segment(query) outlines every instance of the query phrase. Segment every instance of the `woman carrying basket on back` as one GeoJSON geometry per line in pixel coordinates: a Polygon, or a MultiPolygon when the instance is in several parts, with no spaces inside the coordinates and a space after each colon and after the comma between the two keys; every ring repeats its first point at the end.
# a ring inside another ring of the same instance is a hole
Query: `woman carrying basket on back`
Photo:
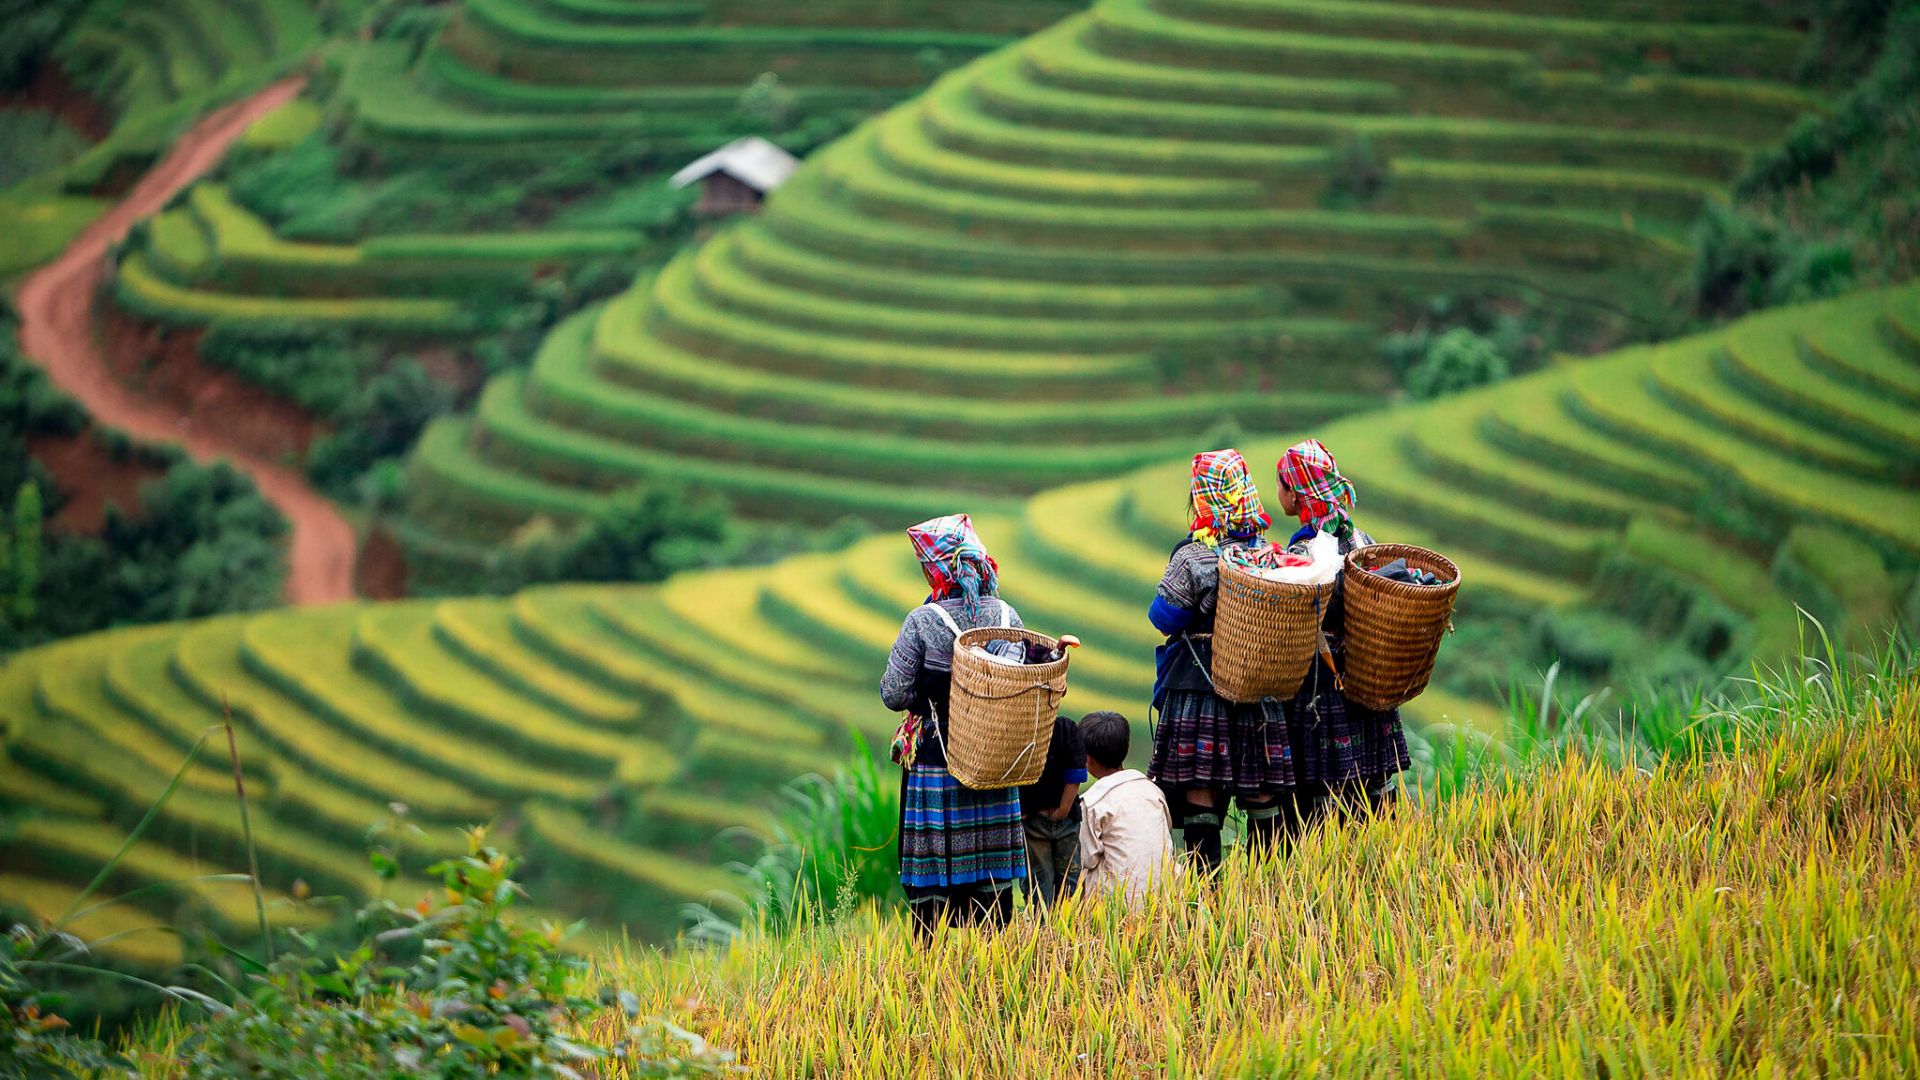
{"type": "MultiPolygon", "coordinates": [[[[1348,810],[1383,808],[1391,796],[1387,782],[1411,763],[1398,709],[1375,712],[1349,700],[1339,687],[1336,671],[1341,662],[1345,616],[1342,591],[1337,585],[1321,624],[1328,650],[1313,666],[1287,710],[1297,785],[1298,811],[1303,819],[1315,818],[1325,807],[1329,796],[1339,797],[1348,810]]],[[[1319,440],[1307,439],[1288,449],[1277,464],[1279,503],[1282,511],[1303,523],[1288,542],[1291,551],[1302,552],[1315,536],[1328,532],[1338,540],[1341,557],[1375,541],[1353,523],[1351,512],[1356,502],[1356,488],[1340,472],[1335,458],[1319,440]]]]}
{"type": "Polygon", "coordinates": [[[1189,489],[1190,533],[1175,546],[1150,608],[1149,619],[1168,639],[1158,650],[1154,702],[1159,713],[1149,774],[1164,790],[1189,850],[1204,869],[1217,866],[1221,857],[1221,821],[1230,797],[1247,813],[1249,840],[1271,845],[1279,827],[1279,797],[1292,787],[1293,773],[1287,723],[1281,703],[1272,699],[1238,705],[1213,692],[1211,639],[1217,598],[1219,558],[1237,548],[1256,562],[1274,547],[1263,535],[1269,521],[1241,453],[1228,449],[1195,455],[1189,489]]]}
{"type": "Polygon", "coordinates": [[[942,920],[958,925],[1002,925],[1011,914],[1014,883],[1026,877],[1024,828],[1018,786],[984,792],[960,785],[949,772],[945,755],[954,643],[960,632],[979,627],[1022,627],[1018,614],[997,597],[997,570],[966,514],[936,518],[907,530],[931,589],[927,603],[909,612],[893,646],[879,687],[885,707],[910,714],[894,746],[895,759],[903,765],[900,832],[900,877],[919,934],[929,934],[942,920]]]}

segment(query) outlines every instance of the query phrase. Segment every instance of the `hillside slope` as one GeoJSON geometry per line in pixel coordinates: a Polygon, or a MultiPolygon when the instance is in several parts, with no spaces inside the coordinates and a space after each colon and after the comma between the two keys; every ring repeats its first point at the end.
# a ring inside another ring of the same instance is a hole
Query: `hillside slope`
{"type": "MultiPolygon", "coordinates": [[[[741,94],[762,73],[778,73],[790,124],[812,117],[871,113],[913,92],[945,66],[1002,45],[1078,8],[1062,0],[1017,5],[981,0],[949,4],[745,4],[718,0],[582,3],[571,0],[466,0],[444,8],[445,27],[423,43],[399,37],[335,43],[325,61],[338,83],[262,139],[262,151],[285,150],[312,136],[334,145],[358,180],[407,175],[409,170],[485,165],[494,181],[555,160],[608,158],[618,170],[581,173],[574,198],[636,186],[737,135],[763,130],[739,113],[741,94]]],[[[291,321],[314,331],[362,331],[405,342],[446,339],[485,325],[506,299],[523,297],[540,282],[598,259],[637,257],[648,249],[649,237],[638,228],[532,222],[511,228],[379,231],[356,242],[282,236],[217,185],[208,185],[157,219],[122,269],[117,298],[127,309],[166,326],[273,326],[291,321]]]]}
{"type": "Polygon", "coordinates": [[[1323,828],[1278,861],[1229,860],[1217,880],[1191,875],[1151,893],[1137,916],[1103,903],[1072,903],[1047,921],[1020,919],[999,934],[954,932],[921,946],[900,915],[858,913],[842,924],[748,938],[720,954],[610,956],[592,972],[595,983],[637,987],[642,1014],[661,1011],[731,1052],[756,1076],[1138,1076],[1906,1076],[1919,1069],[1920,872],[1906,854],[1920,837],[1920,699],[1911,671],[1852,717],[1793,717],[1785,734],[1756,738],[1728,760],[1674,760],[1643,774],[1577,758],[1357,827],[1323,828]]]}
{"type": "MultiPolygon", "coordinates": [[[[711,866],[716,832],[752,818],[779,781],[844,760],[849,726],[881,746],[893,727],[873,688],[900,618],[926,591],[905,540],[892,531],[837,553],[793,558],[773,566],[684,575],[657,587],[553,586],[512,596],[288,611],[93,635],[20,655],[0,671],[6,750],[0,801],[66,828],[132,824],[227,701],[240,725],[265,873],[273,884],[359,892],[372,888],[360,838],[396,799],[443,838],[451,826],[491,819],[518,833],[551,902],[659,937],[676,927],[678,906],[725,884],[711,866]]],[[[1360,490],[1359,522],[1382,540],[1432,543],[1456,557],[1465,575],[1459,633],[1443,650],[1437,685],[1408,709],[1417,722],[1474,722],[1490,713],[1491,680],[1559,656],[1593,682],[1701,674],[1789,646],[1796,602],[1850,637],[1914,604],[1920,553],[1920,285],[1753,316],[1720,332],[1562,367],[1426,406],[1359,416],[1316,431],[1347,464],[1360,490]]],[[[1082,635],[1066,709],[1118,708],[1144,727],[1155,640],[1143,610],[1181,521],[1185,466],[1175,461],[1124,478],[1049,491],[977,524],[1001,564],[1009,598],[1036,628],[1082,635]]],[[[204,761],[164,813],[154,846],[237,866],[238,820],[224,762],[204,761]]],[[[60,833],[29,833],[8,855],[6,889],[48,895],[86,880],[93,864],[60,833]]],[[[1284,440],[1244,446],[1265,487],[1284,440]]]]}
{"type": "Polygon", "coordinates": [[[590,324],[562,325],[526,371],[497,378],[471,420],[447,420],[415,458],[410,499],[415,524],[451,539],[494,541],[533,515],[577,516],[613,489],[655,476],[699,473],[756,518],[891,521],[961,495],[1009,509],[1017,496],[1155,461],[1217,424],[1276,433],[1379,402],[1391,379],[1373,344],[1391,314],[1444,293],[1527,295],[1604,321],[1659,307],[1658,288],[1687,258],[1679,234],[1747,158],[1821,98],[1775,79],[1802,42],[1765,3],[1657,8],[1631,0],[1569,7],[1532,0],[1452,5],[1271,0],[1107,0],[944,78],[925,94],[817,152],[759,216],[674,259],[590,324]]]}

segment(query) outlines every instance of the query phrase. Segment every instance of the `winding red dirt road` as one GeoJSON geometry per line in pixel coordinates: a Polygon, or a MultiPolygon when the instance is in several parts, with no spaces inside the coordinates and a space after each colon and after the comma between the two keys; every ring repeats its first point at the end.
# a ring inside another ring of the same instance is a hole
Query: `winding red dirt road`
{"type": "Polygon", "coordinates": [[[162,209],[175,194],[216,165],[233,142],[258,118],[297,95],[304,81],[296,78],[277,83],[249,98],[216,111],[199,120],[119,204],[81,234],[58,259],[29,276],[19,288],[20,339],[25,353],[45,368],[55,383],[79,400],[96,421],[146,441],[179,444],[196,460],[226,459],[250,476],[263,494],[287,519],[291,530],[285,597],[293,604],[324,604],[351,599],[357,538],[352,525],[296,471],[231,445],[216,426],[196,427],[184,412],[132,392],[114,376],[101,352],[92,317],[92,301],[108,267],[108,253],[135,222],[162,209]]]}

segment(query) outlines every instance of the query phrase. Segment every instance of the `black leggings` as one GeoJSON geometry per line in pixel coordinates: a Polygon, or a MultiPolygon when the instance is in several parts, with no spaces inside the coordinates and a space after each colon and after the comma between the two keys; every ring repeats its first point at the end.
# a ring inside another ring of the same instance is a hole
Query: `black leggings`
{"type": "Polygon", "coordinates": [[[937,927],[943,924],[956,927],[975,927],[994,929],[1005,926],[1012,916],[1014,892],[1013,887],[994,889],[982,886],[959,887],[944,894],[920,898],[909,903],[916,934],[923,938],[930,938],[937,927]]]}

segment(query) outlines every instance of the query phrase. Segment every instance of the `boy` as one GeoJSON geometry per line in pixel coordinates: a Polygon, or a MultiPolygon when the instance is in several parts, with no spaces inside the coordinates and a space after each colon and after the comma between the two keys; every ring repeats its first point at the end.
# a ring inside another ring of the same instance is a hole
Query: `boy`
{"type": "Polygon", "coordinates": [[[1082,887],[1092,895],[1110,889],[1121,889],[1130,901],[1135,901],[1155,875],[1174,872],[1170,809],[1159,787],[1141,772],[1123,767],[1130,745],[1130,727],[1125,718],[1114,712],[1093,712],[1082,718],[1079,731],[1085,752],[1088,772],[1095,780],[1081,798],[1080,850],[1082,887]]]}
{"type": "Polygon", "coordinates": [[[1079,790],[1088,777],[1087,764],[1078,729],[1069,718],[1057,716],[1044,770],[1035,783],[1023,787],[1020,792],[1029,869],[1030,898],[1039,907],[1049,907],[1076,887],[1079,874],[1077,845],[1081,814],[1078,803],[1079,790]]]}

